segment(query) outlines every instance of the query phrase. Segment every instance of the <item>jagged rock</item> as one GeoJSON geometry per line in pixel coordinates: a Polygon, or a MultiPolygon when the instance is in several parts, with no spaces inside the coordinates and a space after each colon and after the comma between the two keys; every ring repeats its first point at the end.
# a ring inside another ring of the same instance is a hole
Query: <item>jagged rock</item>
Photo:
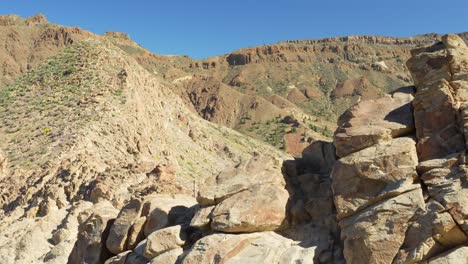
{"type": "Polygon", "coordinates": [[[431,201],[426,204],[426,210],[417,213],[416,215],[417,219],[409,226],[404,243],[393,263],[399,264],[423,261],[455,246],[465,243],[468,239],[467,237],[454,221],[450,214],[444,211],[444,207],[435,201],[431,201]]]}
{"type": "Polygon", "coordinates": [[[129,231],[133,225],[140,217],[142,209],[142,202],[136,199],[134,199],[124,206],[117,217],[112,226],[106,241],[106,246],[112,253],[117,254],[129,249],[127,242],[129,231]]]}
{"type": "Polygon", "coordinates": [[[383,141],[387,141],[393,138],[408,135],[414,131],[414,127],[411,103],[413,96],[413,92],[411,88],[406,88],[395,92],[393,95],[389,95],[375,100],[362,101],[355,105],[344,113],[338,120],[338,128],[335,134],[335,138],[336,152],[338,157],[343,157],[383,141]]]}
{"type": "Polygon", "coordinates": [[[152,261],[148,263],[150,264],[173,264],[178,263],[178,260],[180,256],[184,253],[183,249],[179,247],[179,248],[174,249],[166,252],[162,254],[151,260],[152,261]]]}
{"type": "Polygon", "coordinates": [[[113,221],[118,215],[118,211],[107,201],[103,201],[94,205],[92,213],[90,214],[86,212],[79,218],[84,218],[80,223],[78,231],[78,238],[68,259],[69,264],[79,263],[96,264],[102,263],[112,255],[105,246],[105,240],[108,235],[110,229],[113,221]]]}
{"type": "Polygon", "coordinates": [[[145,249],[143,256],[148,259],[152,259],[166,252],[182,247],[187,239],[187,235],[180,225],[169,227],[153,232],[147,237],[145,249]]]}
{"type": "Polygon", "coordinates": [[[314,255],[314,247],[303,248],[294,241],[272,232],[233,235],[229,234],[215,234],[207,236],[197,241],[184,258],[181,263],[186,264],[211,263],[282,263],[296,263],[296,261],[303,261],[301,263],[313,263],[314,255]]]}
{"type": "Polygon", "coordinates": [[[341,233],[341,238],[344,242],[344,256],[348,264],[369,263],[384,264],[391,263],[399,251],[405,239],[405,234],[412,218],[417,211],[424,209],[424,202],[421,189],[415,189],[393,198],[382,201],[371,206],[362,211],[340,221],[341,233]]]}
{"type": "Polygon", "coordinates": [[[427,262],[427,264],[465,264],[467,263],[468,255],[468,248],[467,246],[463,246],[454,249],[450,251],[432,259],[427,262]]]}
{"type": "Polygon", "coordinates": [[[143,230],[146,237],[150,235],[153,232],[171,225],[182,224],[189,224],[197,207],[196,199],[190,196],[186,195],[154,195],[146,198],[144,205],[143,215],[147,215],[147,220],[143,230]]]}
{"type": "Polygon", "coordinates": [[[203,207],[198,210],[197,211],[191,221],[190,224],[191,227],[202,229],[207,229],[210,227],[211,215],[212,212],[215,207],[216,206],[210,206],[206,207],[203,207]]]}
{"type": "Polygon", "coordinates": [[[63,228],[56,230],[53,234],[51,240],[54,245],[58,245],[61,242],[65,240],[70,236],[70,232],[66,229],[64,228],[63,228]]]}
{"type": "Polygon", "coordinates": [[[390,197],[406,192],[413,189],[420,188],[420,184],[413,184],[417,177],[416,168],[418,161],[414,139],[404,137],[394,139],[388,142],[383,142],[347,156],[337,161],[332,173],[334,195],[335,203],[339,219],[348,216],[381,200],[390,197]]]}
{"type": "Polygon", "coordinates": [[[288,192],[281,186],[269,184],[257,184],[250,188],[233,195],[219,203],[212,212],[211,224],[211,228],[216,231],[233,233],[244,232],[273,231],[279,229],[285,225],[286,213],[286,207],[289,197],[288,192]]]}

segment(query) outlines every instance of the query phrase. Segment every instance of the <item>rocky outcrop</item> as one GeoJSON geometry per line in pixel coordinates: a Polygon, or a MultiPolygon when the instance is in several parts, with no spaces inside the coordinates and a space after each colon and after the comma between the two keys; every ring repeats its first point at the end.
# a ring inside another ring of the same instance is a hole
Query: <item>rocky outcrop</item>
{"type": "Polygon", "coordinates": [[[456,263],[455,258],[468,259],[462,248],[449,252],[452,248],[463,245],[468,241],[468,230],[466,222],[468,218],[465,155],[465,127],[463,111],[466,103],[468,53],[463,41],[455,35],[443,37],[443,42],[413,51],[413,56],[407,64],[416,83],[416,92],[407,93],[402,97],[395,92],[392,97],[360,102],[345,113],[340,119],[335,139],[339,159],[335,164],[332,172],[334,201],[337,210],[342,239],[344,243],[344,256],[347,263],[449,263],[456,263]]]}

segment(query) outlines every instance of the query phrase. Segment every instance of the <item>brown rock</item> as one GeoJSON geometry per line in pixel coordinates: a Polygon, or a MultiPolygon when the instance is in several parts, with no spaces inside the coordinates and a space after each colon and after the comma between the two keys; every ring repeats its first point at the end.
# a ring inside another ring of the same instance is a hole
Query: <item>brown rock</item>
{"type": "Polygon", "coordinates": [[[410,102],[413,100],[412,91],[410,88],[396,92],[392,95],[388,95],[380,99],[363,101],[360,102],[345,112],[338,120],[338,128],[335,134],[335,142],[338,157],[343,157],[355,152],[383,141],[387,141],[392,138],[399,137],[410,134],[414,131],[412,108],[410,102]]]}
{"type": "Polygon", "coordinates": [[[118,254],[130,248],[127,248],[127,242],[129,231],[133,225],[140,217],[142,206],[141,201],[134,199],[124,206],[117,217],[112,226],[106,241],[106,245],[109,250],[110,251],[115,254],[118,254]]]}
{"type": "Polygon", "coordinates": [[[150,264],[173,264],[178,263],[178,260],[180,256],[184,253],[183,249],[179,247],[179,248],[174,249],[166,252],[162,254],[151,260],[152,261],[148,263],[150,264]]]}
{"type": "Polygon", "coordinates": [[[138,243],[142,241],[144,238],[144,228],[146,221],[146,216],[141,216],[143,217],[138,218],[135,222],[131,227],[128,234],[127,243],[127,247],[128,249],[132,249],[136,247],[138,243]]]}
{"type": "Polygon", "coordinates": [[[336,162],[331,176],[333,180],[333,187],[335,198],[335,203],[338,214],[338,218],[346,217],[375,203],[383,199],[401,194],[421,186],[413,183],[417,177],[416,168],[418,161],[414,140],[410,138],[397,138],[387,142],[379,143],[373,146],[354,153],[341,159],[336,162]]]}
{"type": "Polygon", "coordinates": [[[125,264],[128,256],[129,255],[131,254],[131,251],[127,251],[120,253],[117,255],[111,258],[110,258],[103,263],[105,264],[125,264]]]}
{"type": "Polygon", "coordinates": [[[287,99],[291,102],[295,103],[299,103],[307,100],[307,98],[299,89],[295,88],[294,88],[290,90],[287,96],[287,99]]]}

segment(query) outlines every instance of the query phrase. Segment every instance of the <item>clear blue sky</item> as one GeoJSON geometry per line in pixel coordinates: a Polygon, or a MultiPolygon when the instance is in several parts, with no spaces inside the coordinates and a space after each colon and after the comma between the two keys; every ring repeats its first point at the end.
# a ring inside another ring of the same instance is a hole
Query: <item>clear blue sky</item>
{"type": "Polygon", "coordinates": [[[163,0],[0,0],[0,14],[17,14],[21,16],[29,16],[40,12],[46,15],[50,22],[70,26],[77,26],[101,34],[106,31],[122,31],[130,34],[135,41],[154,52],[162,54],[183,54],[198,58],[222,54],[244,47],[273,43],[290,39],[306,39],[348,35],[377,35],[408,36],[416,34],[433,32],[444,33],[468,31],[468,0],[435,1],[431,0],[331,0],[323,1],[305,0],[163,0]]]}

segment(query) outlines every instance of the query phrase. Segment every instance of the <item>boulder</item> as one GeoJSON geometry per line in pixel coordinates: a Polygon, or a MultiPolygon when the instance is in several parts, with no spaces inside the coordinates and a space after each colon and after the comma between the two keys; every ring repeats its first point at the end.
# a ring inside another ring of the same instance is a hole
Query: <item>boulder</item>
{"type": "Polygon", "coordinates": [[[78,238],[68,259],[68,263],[72,264],[77,263],[97,264],[102,263],[112,255],[105,246],[105,239],[108,235],[109,231],[114,220],[118,216],[118,211],[107,201],[102,201],[96,204],[95,204],[91,212],[82,213],[82,215],[78,218],[81,219],[78,231],[78,238]]]}
{"type": "Polygon", "coordinates": [[[327,174],[331,171],[334,164],[336,160],[336,150],[332,142],[319,141],[315,141],[310,145],[303,150],[302,155],[302,163],[306,166],[308,171],[316,173],[323,173],[327,174]]]}
{"type": "Polygon", "coordinates": [[[338,128],[335,133],[335,137],[336,153],[338,157],[343,157],[383,141],[387,141],[393,138],[409,135],[414,131],[414,127],[411,102],[413,98],[413,92],[411,88],[407,88],[399,90],[393,94],[378,99],[359,102],[341,115],[338,121],[338,128]]]}
{"type": "Polygon", "coordinates": [[[182,247],[187,239],[187,235],[180,225],[169,227],[154,232],[149,235],[146,241],[145,250],[143,255],[148,259],[152,259],[166,252],[182,247]]]}
{"type": "Polygon", "coordinates": [[[127,245],[128,249],[132,249],[136,247],[138,243],[144,239],[144,226],[146,222],[146,216],[141,216],[143,217],[138,218],[130,228],[127,240],[127,245]]]}
{"type": "Polygon", "coordinates": [[[285,181],[278,161],[266,156],[260,155],[256,155],[246,162],[240,164],[234,168],[223,171],[218,176],[209,178],[201,187],[197,199],[198,203],[203,206],[214,205],[231,196],[247,189],[254,185],[271,184],[276,184],[280,186],[285,186],[285,181]]]}
{"type": "Polygon", "coordinates": [[[110,258],[103,263],[105,264],[125,264],[128,256],[131,252],[132,251],[127,251],[120,253],[117,255],[110,258]]]}
{"type": "Polygon", "coordinates": [[[119,213],[110,230],[109,235],[106,241],[106,245],[110,252],[117,254],[129,249],[127,242],[129,231],[133,225],[140,217],[142,209],[142,202],[138,200],[134,199],[124,206],[119,213]]]}
{"type": "Polygon", "coordinates": [[[283,226],[286,219],[286,208],[289,197],[288,193],[284,187],[272,184],[257,184],[250,188],[233,195],[219,203],[212,212],[212,217],[211,228],[216,231],[233,233],[246,232],[271,231],[280,229],[283,226]]]}
{"type": "Polygon", "coordinates": [[[147,237],[153,232],[172,225],[183,224],[189,224],[197,207],[197,203],[194,197],[186,195],[153,195],[146,198],[144,205],[143,215],[147,215],[147,220],[144,229],[144,235],[147,237]]]}
{"type": "Polygon", "coordinates": [[[373,205],[354,215],[340,221],[341,233],[341,238],[344,242],[344,254],[347,264],[373,263],[378,264],[386,264],[391,263],[399,251],[405,239],[405,235],[411,220],[417,211],[424,209],[424,201],[421,189],[415,189],[393,198],[387,199],[373,205]]]}
{"type": "Polygon", "coordinates": [[[187,264],[210,263],[224,263],[228,264],[239,263],[279,263],[283,264],[290,263],[313,263],[315,246],[306,248],[299,245],[299,243],[272,232],[260,232],[262,233],[242,234],[237,235],[227,234],[215,234],[209,235],[197,241],[183,259],[180,263],[187,264]]]}
{"type": "Polygon", "coordinates": [[[370,147],[352,154],[341,159],[336,162],[331,176],[333,180],[332,188],[334,192],[334,199],[339,219],[353,214],[383,199],[403,193],[413,189],[420,188],[420,185],[414,183],[418,176],[416,172],[416,168],[418,161],[415,145],[415,141],[410,138],[405,137],[401,138],[397,138],[387,142],[382,142],[370,147]]]}

